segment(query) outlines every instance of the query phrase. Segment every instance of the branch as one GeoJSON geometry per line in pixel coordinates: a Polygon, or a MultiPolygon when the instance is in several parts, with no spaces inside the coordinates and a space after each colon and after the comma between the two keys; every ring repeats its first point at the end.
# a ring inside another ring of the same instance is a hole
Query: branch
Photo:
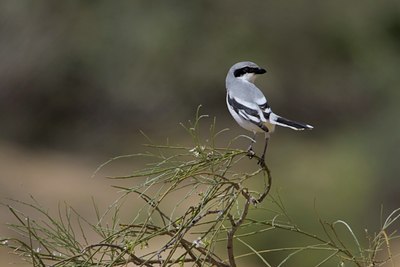
{"type": "MultiPolygon", "coordinates": [[[[270,171],[266,165],[262,163],[261,167],[264,172],[267,176],[267,183],[263,193],[262,193],[258,199],[253,198],[248,192],[248,188],[242,188],[240,191],[246,201],[245,201],[242,213],[238,220],[235,221],[232,215],[228,213],[228,217],[231,224],[231,229],[227,233],[227,249],[229,262],[232,267],[236,267],[234,252],[234,244],[233,240],[236,232],[245,220],[248,214],[250,204],[254,205],[263,201],[268,194],[270,190],[272,182],[272,179],[270,171]]],[[[238,183],[234,184],[235,189],[239,190],[240,186],[238,183]]],[[[256,158],[261,159],[257,156],[253,156],[256,158]]]]}

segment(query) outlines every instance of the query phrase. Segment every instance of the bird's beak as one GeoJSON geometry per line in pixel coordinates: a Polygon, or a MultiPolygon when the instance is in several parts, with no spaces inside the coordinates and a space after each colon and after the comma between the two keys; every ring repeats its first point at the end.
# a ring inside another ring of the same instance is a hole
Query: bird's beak
{"type": "Polygon", "coordinates": [[[257,68],[255,71],[255,74],[263,74],[267,72],[265,69],[261,68],[257,68]]]}

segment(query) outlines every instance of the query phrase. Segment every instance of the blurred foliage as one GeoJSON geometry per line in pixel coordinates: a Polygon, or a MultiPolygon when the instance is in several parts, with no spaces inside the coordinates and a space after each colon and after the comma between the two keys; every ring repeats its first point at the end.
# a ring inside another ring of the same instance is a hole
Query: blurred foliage
{"type": "Polygon", "coordinates": [[[186,1],[151,2],[139,0],[114,3],[106,1],[28,2],[3,1],[0,5],[0,81],[0,110],[2,125],[1,137],[28,145],[47,146],[66,149],[83,147],[100,150],[118,146],[118,142],[108,140],[115,136],[131,136],[138,127],[155,131],[167,127],[172,122],[189,118],[188,112],[201,103],[212,112],[226,114],[224,99],[224,79],[228,68],[235,62],[246,59],[255,61],[269,70],[267,76],[259,81],[276,110],[310,120],[323,132],[330,133],[332,129],[363,120],[369,121],[397,95],[400,79],[397,73],[400,66],[400,9],[398,1],[336,1],[332,2],[296,1],[285,3],[273,1],[259,1],[246,5],[239,1],[186,1]]]}

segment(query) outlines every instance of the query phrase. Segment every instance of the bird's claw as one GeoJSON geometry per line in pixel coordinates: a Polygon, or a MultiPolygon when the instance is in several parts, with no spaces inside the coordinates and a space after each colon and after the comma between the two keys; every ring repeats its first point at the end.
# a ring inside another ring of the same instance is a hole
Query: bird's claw
{"type": "Polygon", "coordinates": [[[250,147],[247,152],[247,156],[251,159],[255,156],[255,153],[251,147],[250,147]]]}
{"type": "Polygon", "coordinates": [[[264,154],[263,156],[259,158],[258,163],[262,168],[265,168],[266,166],[264,154]]]}

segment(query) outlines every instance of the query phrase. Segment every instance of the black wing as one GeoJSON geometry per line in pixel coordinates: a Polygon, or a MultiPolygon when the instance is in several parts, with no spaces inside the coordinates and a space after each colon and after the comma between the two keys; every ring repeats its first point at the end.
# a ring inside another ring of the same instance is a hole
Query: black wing
{"type": "MultiPolygon", "coordinates": [[[[227,99],[228,99],[228,103],[238,115],[242,117],[246,120],[256,125],[268,133],[268,129],[264,124],[261,118],[260,119],[259,111],[244,105],[238,102],[232,97],[228,94],[227,99]]],[[[264,111],[264,116],[269,119],[269,112],[267,115],[264,111]]],[[[259,107],[263,109],[261,110],[265,110],[266,109],[261,107],[265,105],[269,105],[266,103],[263,105],[259,107]]]]}

